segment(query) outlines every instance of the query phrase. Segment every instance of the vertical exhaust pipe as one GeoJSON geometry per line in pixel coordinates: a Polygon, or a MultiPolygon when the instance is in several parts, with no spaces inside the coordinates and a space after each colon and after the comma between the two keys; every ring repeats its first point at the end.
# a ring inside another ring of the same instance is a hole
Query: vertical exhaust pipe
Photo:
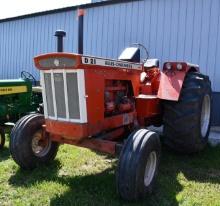
{"type": "Polygon", "coordinates": [[[55,33],[56,38],[57,36],[57,52],[63,52],[63,37],[67,36],[66,35],[66,32],[62,30],[57,30],[55,33]]]}
{"type": "Polygon", "coordinates": [[[79,7],[78,10],[78,52],[79,54],[83,54],[83,33],[84,17],[84,9],[83,9],[79,7]]]}

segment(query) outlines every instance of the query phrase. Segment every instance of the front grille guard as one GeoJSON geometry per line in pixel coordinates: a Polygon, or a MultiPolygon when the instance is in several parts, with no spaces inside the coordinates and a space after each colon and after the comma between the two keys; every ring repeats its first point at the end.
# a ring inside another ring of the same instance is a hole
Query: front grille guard
{"type": "Polygon", "coordinates": [[[43,89],[42,94],[43,94],[44,110],[45,118],[48,119],[64,121],[82,123],[86,123],[87,121],[86,99],[85,88],[85,83],[84,70],[80,69],[75,70],[49,70],[41,71],[40,76],[41,74],[41,84],[43,89]]]}

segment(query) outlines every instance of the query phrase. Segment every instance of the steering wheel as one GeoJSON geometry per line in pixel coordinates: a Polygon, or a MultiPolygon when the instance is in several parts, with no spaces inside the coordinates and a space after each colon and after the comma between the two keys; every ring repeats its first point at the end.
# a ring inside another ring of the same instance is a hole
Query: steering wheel
{"type": "Polygon", "coordinates": [[[21,74],[21,78],[23,79],[27,79],[32,82],[32,83],[35,87],[37,85],[37,81],[32,74],[26,71],[22,71],[21,74]]]}
{"type": "Polygon", "coordinates": [[[140,47],[138,48],[143,48],[144,52],[145,50],[146,58],[142,60],[144,64],[147,60],[148,58],[149,60],[149,53],[145,46],[142,44],[138,43],[133,43],[132,45],[140,47]]]}

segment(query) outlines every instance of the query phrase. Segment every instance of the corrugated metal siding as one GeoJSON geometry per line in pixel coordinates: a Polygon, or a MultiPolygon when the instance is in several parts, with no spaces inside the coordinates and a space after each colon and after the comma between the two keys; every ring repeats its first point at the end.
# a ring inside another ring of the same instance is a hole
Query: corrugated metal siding
{"type": "Polygon", "coordinates": [[[99,7],[91,8],[87,10],[85,18],[85,53],[90,54],[117,58],[120,53],[124,48],[132,43],[137,42],[144,44],[149,50],[151,57],[157,57],[163,62],[169,60],[182,60],[200,64],[202,72],[210,76],[213,86],[213,91],[220,91],[220,61],[220,27],[219,23],[220,13],[220,0],[146,0],[144,1],[139,1],[99,7]]]}
{"type": "MultiPolygon", "coordinates": [[[[160,59],[161,63],[168,60],[182,60],[200,64],[202,72],[209,75],[212,81],[214,91],[220,91],[220,61],[220,26],[219,22],[220,16],[220,0],[141,0],[137,1],[88,8],[85,15],[84,50],[87,54],[117,58],[123,49],[132,43],[137,42],[144,44],[149,50],[151,57],[156,57],[160,59]]],[[[67,36],[65,40],[65,51],[76,52],[77,42],[77,22],[76,11],[68,11],[18,20],[0,23],[0,78],[17,78],[21,70],[24,69],[38,75],[38,73],[33,67],[32,57],[38,54],[48,52],[55,51],[55,37],[53,37],[54,31],[59,28],[63,29],[67,32],[67,36]]]]}
{"type": "Polygon", "coordinates": [[[49,52],[56,51],[56,44],[54,34],[55,30],[60,29],[64,29],[68,34],[64,41],[65,41],[64,47],[65,51],[69,52],[76,51],[77,45],[77,38],[76,29],[77,25],[76,18],[76,11],[69,11],[69,12],[53,14],[42,16],[35,17],[19,20],[0,23],[0,79],[7,78],[18,78],[20,75],[20,71],[25,70],[31,72],[39,80],[39,72],[34,68],[33,63],[33,57],[39,54],[49,52]]]}

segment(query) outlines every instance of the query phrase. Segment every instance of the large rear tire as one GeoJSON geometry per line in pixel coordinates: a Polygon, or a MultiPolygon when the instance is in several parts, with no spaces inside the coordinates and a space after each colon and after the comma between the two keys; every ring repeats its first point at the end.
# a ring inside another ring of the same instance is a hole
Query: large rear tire
{"type": "Polygon", "coordinates": [[[170,147],[178,152],[187,154],[196,152],[200,151],[207,145],[210,128],[211,114],[211,84],[208,76],[203,75],[197,72],[192,72],[187,74],[183,84],[182,90],[180,96],[179,102],[171,101],[163,101],[164,114],[163,118],[164,128],[163,135],[164,133],[164,142],[170,147]]]}
{"type": "Polygon", "coordinates": [[[154,185],[159,163],[161,149],[159,136],[155,133],[145,129],[140,129],[140,130],[133,132],[129,137],[122,149],[119,159],[118,167],[117,171],[116,176],[117,189],[120,196],[125,200],[131,201],[138,200],[144,198],[147,194],[151,193],[154,185]]]}
{"type": "Polygon", "coordinates": [[[12,130],[10,137],[10,152],[14,160],[21,168],[26,169],[33,169],[38,166],[42,164],[46,164],[55,158],[58,150],[58,143],[51,141],[49,137],[42,138],[42,126],[45,121],[44,116],[40,114],[32,114],[23,117],[17,122],[15,126],[12,130]]]}
{"type": "Polygon", "coordinates": [[[0,128],[0,148],[1,150],[4,146],[5,142],[5,132],[3,128],[0,128]]]}

